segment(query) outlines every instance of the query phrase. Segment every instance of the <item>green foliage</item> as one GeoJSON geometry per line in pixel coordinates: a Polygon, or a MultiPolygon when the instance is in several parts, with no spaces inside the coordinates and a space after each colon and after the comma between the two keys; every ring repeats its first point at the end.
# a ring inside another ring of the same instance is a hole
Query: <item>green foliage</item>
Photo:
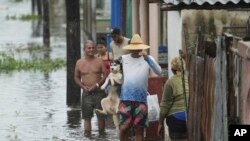
{"type": "Polygon", "coordinates": [[[33,14],[29,15],[30,14],[26,15],[22,15],[19,17],[16,15],[7,15],[6,18],[8,20],[18,20],[18,19],[22,21],[27,21],[38,20],[41,18],[37,15],[31,15],[33,14]]]}
{"type": "Polygon", "coordinates": [[[3,72],[8,73],[14,71],[34,71],[49,72],[54,71],[58,69],[62,68],[66,66],[66,62],[64,59],[60,58],[52,59],[48,58],[44,58],[35,60],[31,60],[25,59],[21,60],[17,60],[9,55],[3,53],[1,54],[0,55],[0,72],[3,72]]]}
{"type": "Polygon", "coordinates": [[[49,72],[57,70],[65,67],[66,65],[66,60],[62,58],[57,58],[53,59],[49,58],[44,58],[26,59],[18,58],[17,60],[14,56],[14,55],[18,55],[17,56],[23,53],[29,52],[31,54],[35,52],[36,53],[44,53],[48,51],[50,51],[50,49],[48,48],[43,47],[43,48],[39,46],[29,45],[29,47],[25,48],[23,48],[19,47],[14,49],[16,50],[11,50],[11,49],[6,52],[0,52],[0,72],[3,72],[8,73],[14,71],[34,71],[49,72]]]}
{"type": "Polygon", "coordinates": [[[19,19],[23,21],[28,21],[35,20],[39,20],[40,17],[37,15],[21,15],[21,17],[19,19]]]}
{"type": "Polygon", "coordinates": [[[16,20],[17,19],[16,15],[11,15],[13,16],[7,15],[6,18],[8,20],[16,20]]]}
{"type": "Polygon", "coordinates": [[[28,51],[30,53],[34,52],[38,52],[51,51],[51,49],[46,47],[40,46],[38,44],[32,43],[28,43],[28,46],[25,48],[22,47],[22,46],[15,48],[15,51],[19,53],[24,53],[22,52],[28,51]]]}
{"type": "Polygon", "coordinates": [[[22,2],[24,0],[10,0],[10,2],[22,2]]]}

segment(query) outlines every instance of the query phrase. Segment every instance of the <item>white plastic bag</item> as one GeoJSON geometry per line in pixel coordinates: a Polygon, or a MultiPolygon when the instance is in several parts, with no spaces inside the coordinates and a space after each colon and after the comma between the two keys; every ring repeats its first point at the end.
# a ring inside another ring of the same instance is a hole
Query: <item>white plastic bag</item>
{"type": "Polygon", "coordinates": [[[160,112],[160,106],[159,108],[158,98],[157,94],[152,94],[154,95],[149,95],[147,96],[148,112],[148,118],[149,122],[156,121],[158,121],[160,112]]]}

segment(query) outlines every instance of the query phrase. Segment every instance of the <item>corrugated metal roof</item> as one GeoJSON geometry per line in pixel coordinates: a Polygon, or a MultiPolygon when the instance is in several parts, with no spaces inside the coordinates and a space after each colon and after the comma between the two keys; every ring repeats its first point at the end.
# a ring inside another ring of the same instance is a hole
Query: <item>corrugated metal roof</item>
{"type": "Polygon", "coordinates": [[[250,0],[164,0],[164,3],[161,9],[164,10],[173,10],[190,9],[221,9],[238,8],[250,8],[250,0]]]}
{"type": "Polygon", "coordinates": [[[250,3],[250,0],[165,0],[163,1],[167,4],[171,4],[175,5],[184,4],[189,5],[193,4],[202,5],[208,3],[206,4],[215,5],[217,3],[223,4],[224,5],[230,3],[239,4],[237,3],[243,2],[248,3],[246,4],[250,3]]]}

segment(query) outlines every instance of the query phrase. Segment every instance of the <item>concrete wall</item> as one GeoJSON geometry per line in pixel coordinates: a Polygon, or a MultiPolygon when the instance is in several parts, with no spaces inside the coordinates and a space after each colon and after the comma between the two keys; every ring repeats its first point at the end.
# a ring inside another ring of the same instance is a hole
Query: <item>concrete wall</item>
{"type": "Polygon", "coordinates": [[[223,32],[230,32],[242,37],[245,36],[245,29],[235,30],[236,29],[227,30],[223,29],[223,27],[232,26],[246,26],[246,23],[248,18],[250,14],[250,12],[242,11],[237,11],[217,10],[184,10],[182,11],[183,23],[183,32],[182,36],[183,46],[181,47],[188,47],[190,51],[195,48],[194,47],[196,42],[197,34],[200,29],[201,33],[205,34],[207,39],[210,40],[214,40],[214,38],[218,36],[223,34],[223,32]]]}

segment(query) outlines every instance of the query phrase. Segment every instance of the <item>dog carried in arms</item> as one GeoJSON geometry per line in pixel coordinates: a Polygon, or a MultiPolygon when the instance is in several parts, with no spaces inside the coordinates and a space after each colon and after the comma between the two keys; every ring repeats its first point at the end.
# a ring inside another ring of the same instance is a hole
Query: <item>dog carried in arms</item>
{"type": "Polygon", "coordinates": [[[121,90],[121,86],[123,81],[122,77],[122,65],[120,61],[121,60],[114,60],[114,61],[110,63],[110,67],[111,71],[104,83],[100,88],[104,90],[107,87],[110,82],[111,84],[111,88],[109,89],[107,97],[102,99],[101,102],[102,110],[98,109],[96,109],[96,112],[107,115],[113,115],[113,120],[117,130],[119,130],[119,119],[117,114],[118,112],[118,107],[120,102],[119,97],[121,90]]]}

